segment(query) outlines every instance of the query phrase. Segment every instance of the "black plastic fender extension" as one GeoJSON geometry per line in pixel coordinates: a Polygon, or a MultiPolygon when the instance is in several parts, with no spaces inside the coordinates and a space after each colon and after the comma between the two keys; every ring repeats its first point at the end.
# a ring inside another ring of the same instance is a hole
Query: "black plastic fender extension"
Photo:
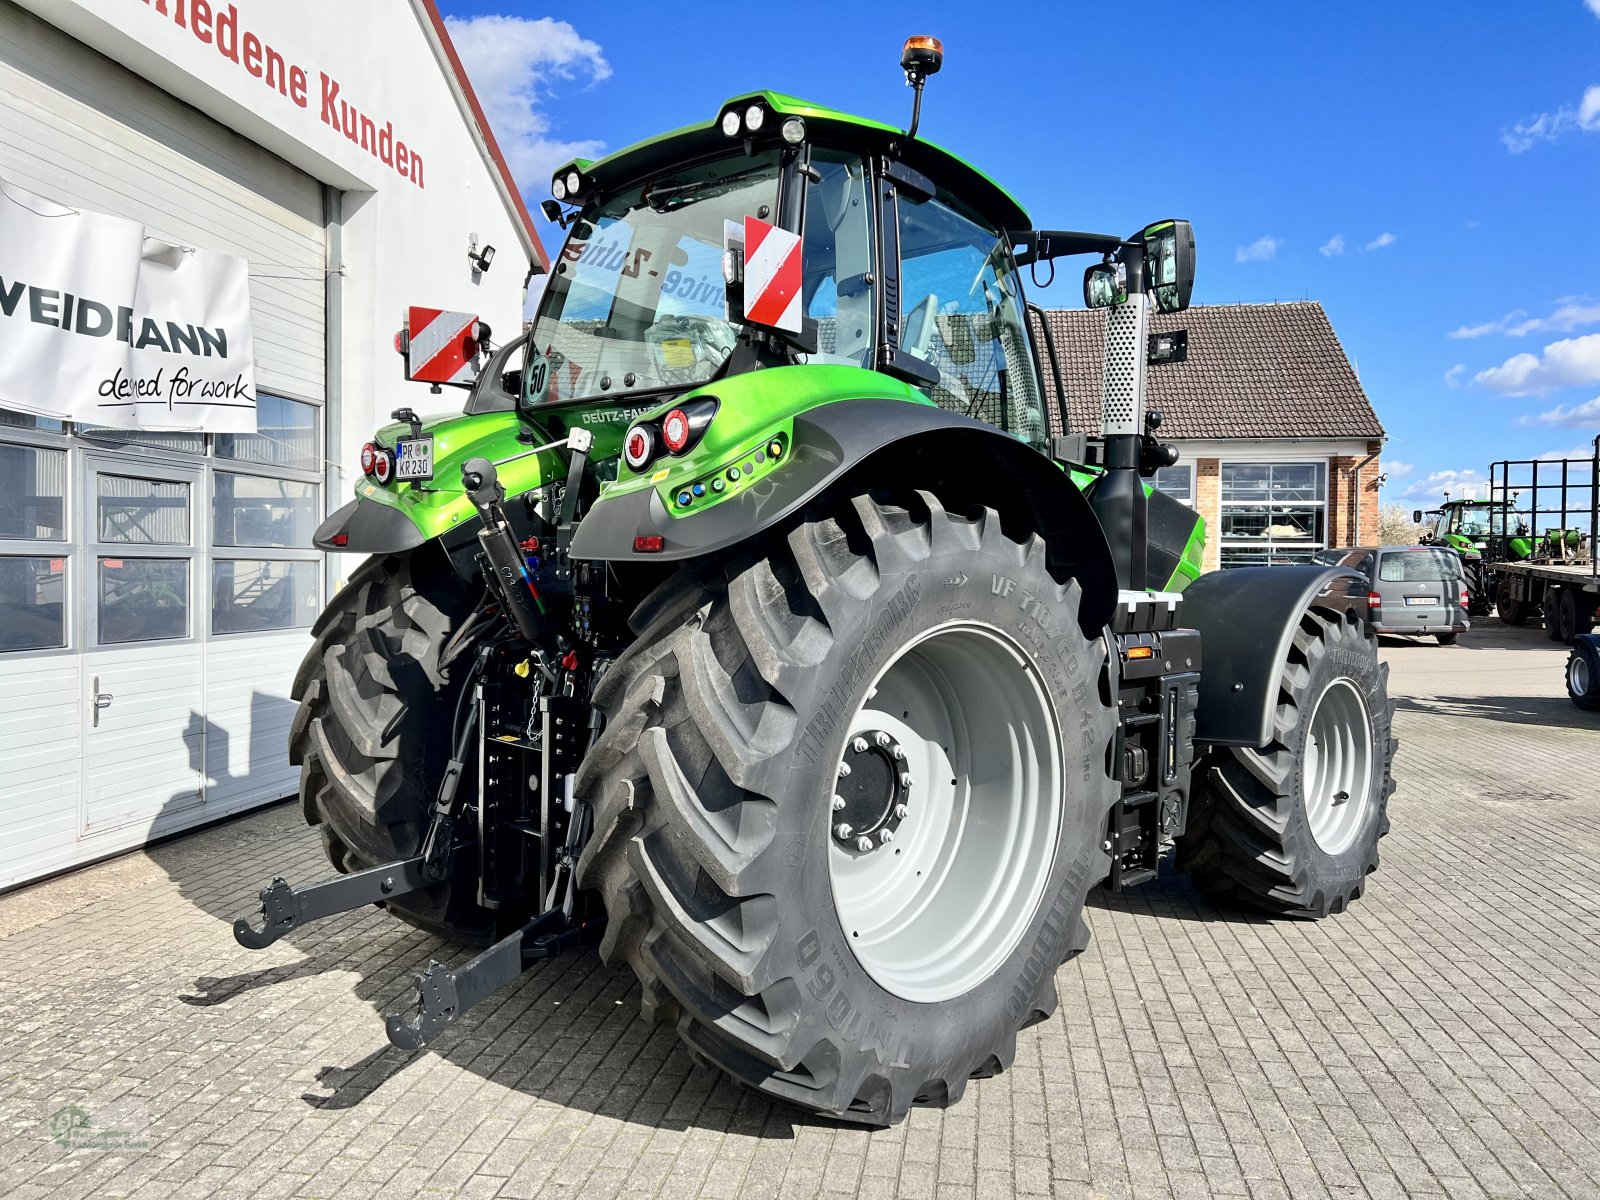
{"type": "Polygon", "coordinates": [[[321,550],[373,554],[397,553],[414,548],[427,540],[413,522],[397,509],[384,504],[356,499],[342,506],[321,523],[313,535],[313,544],[321,550]],[[334,542],[335,536],[342,536],[345,541],[334,542]]]}
{"type": "Polygon", "coordinates": [[[1079,614],[1085,628],[1098,632],[1110,619],[1116,606],[1117,580],[1106,537],[1088,502],[1064,472],[1038,451],[987,424],[943,409],[893,400],[850,400],[823,405],[796,416],[789,461],[753,487],[700,512],[681,517],[670,515],[653,488],[612,499],[602,497],[579,525],[570,548],[573,559],[644,564],[695,559],[723,551],[779,524],[846,476],[858,475],[862,483],[919,476],[918,463],[963,476],[966,488],[981,498],[987,494],[1021,501],[1030,511],[1035,527],[1050,547],[1051,563],[1077,577],[1084,594],[1079,614]],[[636,537],[662,537],[662,551],[635,552],[636,537]]]}
{"type": "Polygon", "coordinates": [[[1359,606],[1364,613],[1368,583],[1362,575],[1348,568],[1305,566],[1235,568],[1202,575],[1186,588],[1179,615],[1180,624],[1200,630],[1205,664],[1200,680],[1195,741],[1217,745],[1260,748],[1272,739],[1279,675],[1301,615],[1312,607],[1342,610],[1359,606]]]}

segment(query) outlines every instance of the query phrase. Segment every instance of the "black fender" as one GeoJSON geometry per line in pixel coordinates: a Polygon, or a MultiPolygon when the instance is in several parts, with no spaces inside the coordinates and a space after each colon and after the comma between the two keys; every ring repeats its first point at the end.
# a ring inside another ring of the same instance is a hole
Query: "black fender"
{"type": "Polygon", "coordinates": [[[895,400],[848,400],[821,405],[796,416],[789,461],[757,485],[703,511],[680,517],[669,515],[654,488],[597,501],[577,527],[570,549],[573,559],[638,564],[691,560],[723,551],[778,525],[831,487],[857,475],[868,487],[902,483],[929,487],[935,477],[946,477],[975,503],[1022,505],[1050,549],[1050,565],[1077,577],[1083,592],[1079,615],[1086,630],[1097,631],[1109,623],[1116,604],[1117,580],[1106,537],[1086,498],[1058,466],[1026,444],[982,422],[943,409],[895,400]],[[662,537],[664,547],[658,552],[635,552],[637,537],[662,537]]]}
{"type": "Polygon", "coordinates": [[[1364,616],[1369,585],[1360,573],[1344,567],[1280,566],[1239,568],[1212,572],[1195,579],[1183,593],[1180,623],[1200,631],[1205,665],[1200,681],[1195,741],[1218,745],[1261,748],[1272,739],[1280,671],[1302,614],[1313,607],[1341,610],[1356,607],[1364,616]]]}
{"type": "Polygon", "coordinates": [[[384,504],[357,499],[336,510],[313,533],[313,545],[322,550],[372,554],[397,553],[414,548],[427,540],[413,522],[397,509],[384,504]]]}

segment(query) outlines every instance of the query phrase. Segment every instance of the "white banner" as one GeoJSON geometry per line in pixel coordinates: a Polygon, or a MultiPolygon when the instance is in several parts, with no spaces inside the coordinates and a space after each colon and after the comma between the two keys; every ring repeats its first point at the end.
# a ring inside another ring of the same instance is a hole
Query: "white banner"
{"type": "Polygon", "coordinates": [[[116,427],[236,433],[256,430],[256,398],[246,259],[173,245],[148,237],[140,223],[65,207],[0,180],[0,406],[43,416],[116,427]]]}

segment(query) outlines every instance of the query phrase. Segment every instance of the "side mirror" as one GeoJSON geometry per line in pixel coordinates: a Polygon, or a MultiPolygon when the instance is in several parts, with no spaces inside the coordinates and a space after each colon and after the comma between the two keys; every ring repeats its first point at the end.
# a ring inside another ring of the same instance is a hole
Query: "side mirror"
{"type": "Polygon", "coordinates": [[[1420,524],[1423,519],[1423,514],[1422,510],[1413,510],[1411,519],[1414,524],[1420,524]]]}
{"type": "Polygon", "coordinates": [[[1195,243],[1192,224],[1185,220],[1170,220],[1147,226],[1141,236],[1144,242],[1147,267],[1147,286],[1154,294],[1157,310],[1163,313],[1176,313],[1189,307],[1195,272],[1195,243]]]}
{"type": "Polygon", "coordinates": [[[1120,262],[1103,262],[1086,268],[1083,285],[1085,304],[1090,308],[1100,308],[1113,307],[1127,300],[1126,269],[1120,262]]]}

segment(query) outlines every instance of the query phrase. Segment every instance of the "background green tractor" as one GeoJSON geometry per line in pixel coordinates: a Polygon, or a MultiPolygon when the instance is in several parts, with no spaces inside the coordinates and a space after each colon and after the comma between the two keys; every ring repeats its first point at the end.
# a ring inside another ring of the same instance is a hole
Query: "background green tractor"
{"type": "MultiPolygon", "coordinates": [[[[533,962],[587,940],[638,975],[645,1012],[673,1023],[689,1051],[763,1093],[848,1120],[884,1125],[918,1104],[944,1105],[1012,1061],[1019,1031],[1055,1012],[1057,967],[1086,947],[1085,893],[1148,881],[1168,848],[1209,894],[1277,914],[1320,918],[1360,896],[1387,824],[1392,713],[1358,574],[1337,568],[1258,568],[1200,575],[1203,522],[1148,483],[1177,453],[1157,441],[1144,403],[1151,313],[1187,307],[1195,264],[1189,224],[1159,221],[1128,237],[1037,230],[1007,191],[952,154],[903,130],[772,93],[733,98],[708,121],[557,172],[545,212],[568,231],[531,332],[491,356],[462,416],[399,416],[366,447],[357,498],[320,527],[318,545],[370,555],[322,616],[293,690],[301,706],[290,736],[306,818],[321,829],[339,877],[300,890],[279,879],[262,893],[263,924],[236,923],[241,943],[263,946],[306,921],[376,901],[413,923],[488,947],[468,962],[422,973],[414,1012],[388,1017],[394,1044],[419,1047],[533,962]],[[1084,297],[1106,313],[1103,426],[1051,439],[1040,377],[1060,364],[1031,331],[1021,272],[1033,262],[1090,254],[1084,297]]],[[[937,41],[910,40],[901,63],[917,93],[942,60],[937,41]]]]}
{"type": "Polygon", "coordinates": [[[1527,559],[1533,551],[1533,540],[1524,517],[1515,511],[1514,501],[1469,499],[1451,500],[1445,492],[1445,503],[1435,510],[1413,512],[1412,517],[1415,523],[1427,522],[1421,540],[1422,544],[1444,546],[1458,551],[1464,563],[1471,615],[1489,615],[1494,609],[1497,594],[1487,566],[1494,563],[1527,559]]]}

